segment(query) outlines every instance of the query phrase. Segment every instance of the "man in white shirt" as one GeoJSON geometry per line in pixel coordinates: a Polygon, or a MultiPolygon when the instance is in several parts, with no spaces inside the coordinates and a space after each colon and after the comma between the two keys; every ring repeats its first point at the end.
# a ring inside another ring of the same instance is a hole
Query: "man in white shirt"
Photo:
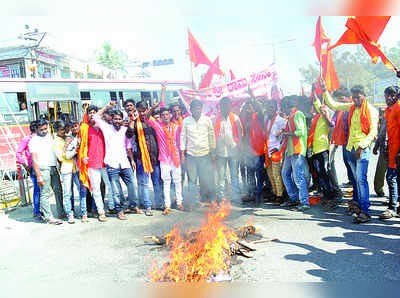
{"type": "Polygon", "coordinates": [[[56,169],[57,159],[53,149],[53,140],[51,136],[48,132],[48,121],[41,119],[38,124],[37,134],[32,139],[29,144],[29,148],[32,156],[32,162],[34,170],[37,176],[37,182],[40,188],[40,210],[48,224],[60,225],[62,222],[54,218],[51,209],[49,200],[50,192],[50,184],[55,195],[57,211],[60,218],[66,217],[63,208],[63,200],[62,189],[59,174],[57,168],[56,169]]]}
{"type": "Polygon", "coordinates": [[[115,105],[114,101],[110,103],[97,112],[93,118],[96,124],[102,131],[104,135],[106,151],[104,161],[107,166],[107,170],[112,189],[115,208],[117,212],[117,217],[121,220],[127,220],[123,208],[121,204],[121,200],[124,196],[122,190],[119,179],[121,178],[127,186],[129,206],[127,210],[133,211],[135,213],[141,213],[137,205],[137,198],[133,182],[134,176],[132,168],[135,168],[136,166],[134,161],[129,162],[126,152],[126,143],[127,141],[125,136],[127,128],[128,127],[122,126],[123,120],[122,112],[118,111],[115,111],[112,118],[112,125],[109,124],[102,120],[103,113],[107,110],[113,108],[115,105]]]}
{"type": "Polygon", "coordinates": [[[279,116],[277,109],[277,104],[276,100],[272,99],[266,102],[266,116],[265,123],[266,143],[266,147],[268,152],[266,152],[266,163],[267,173],[272,185],[273,193],[275,197],[271,199],[279,204],[283,203],[282,197],[283,191],[283,185],[281,173],[281,168],[282,164],[281,159],[281,155],[279,152],[282,146],[282,133],[286,126],[286,120],[279,116]]]}
{"type": "Polygon", "coordinates": [[[240,196],[238,173],[239,169],[239,157],[240,153],[239,146],[242,140],[243,132],[240,120],[238,116],[231,112],[231,98],[225,97],[220,100],[220,111],[217,115],[214,122],[214,126],[216,141],[216,150],[217,172],[218,179],[217,180],[217,198],[220,200],[225,198],[224,190],[226,189],[227,173],[227,165],[229,167],[232,191],[232,199],[238,199],[240,196]]]}
{"type": "Polygon", "coordinates": [[[214,175],[214,168],[210,159],[215,160],[215,148],[216,150],[215,135],[213,125],[210,118],[202,115],[202,109],[203,105],[201,101],[197,100],[193,100],[190,104],[190,110],[192,115],[184,119],[182,128],[180,146],[182,163],[186,162],[187,171],[189,179],[189,190],[191,194],[195,194],[195,188],[197,177],[199,177],[200,183],[200,196],[202,202],[210,201],[214,200],[214,190],[215,186],[214,175]]]}

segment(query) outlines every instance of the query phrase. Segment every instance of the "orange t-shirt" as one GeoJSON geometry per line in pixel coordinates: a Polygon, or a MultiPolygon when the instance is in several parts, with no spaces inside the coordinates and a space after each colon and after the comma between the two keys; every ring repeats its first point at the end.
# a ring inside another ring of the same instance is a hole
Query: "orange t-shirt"
{"type": "Polygon", "coordinates": [[[386,108],[385,112],[385,116],[387,123],[388,146],[389,156],[389,161],[388,168],[396,168],[395,157],[400,147],[400,101],[391,106],[386,108]]]}

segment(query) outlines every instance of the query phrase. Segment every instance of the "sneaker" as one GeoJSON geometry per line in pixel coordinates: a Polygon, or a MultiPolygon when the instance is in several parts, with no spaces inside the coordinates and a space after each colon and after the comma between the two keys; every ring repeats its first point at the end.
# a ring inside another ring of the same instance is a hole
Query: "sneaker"
{"type": "Polygon", "coordinates": [[[67,222],[70,224],[75,224],[74,216],[73,215],[69,215],[71,216],[68,216],[68,218],[67,222]]]}
{"type": "Polygon", "coordinates": [[[388,209],[386,210],[379,215],[379,218],[382,220],[390,219],[394,217],[398,217],[397,213],[394,210],[388,209]]]}
{"type": "Polygon", "coordinates": [[[89,222],[88,217],[87,215],[83,215],[81,220],[83,224],[84,223],[88,223],[89,222]]]}
{"type": "Polygon", "coordinates": [[[127,220],[127,218],[123,211],[121,211],[117,214],[117,218],[120,220],[127,220]]]}
{"type": "Polygon", "coordinates": [[[99,214],[98,220],[101,222],[105,222],[109,219],[105,216],[104,212],[103,214],[99,214]]]}

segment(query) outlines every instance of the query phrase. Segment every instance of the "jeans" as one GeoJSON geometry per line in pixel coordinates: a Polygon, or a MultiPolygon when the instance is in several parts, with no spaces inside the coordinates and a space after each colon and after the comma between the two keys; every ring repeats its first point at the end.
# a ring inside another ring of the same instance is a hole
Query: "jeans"
{"type": "Polygon", "coordinates": [[[71,195],[74,182],[77,187],[79,191],[80,209],[81,216],[87,216],[86,201],[86,189],[82,184],[79,178],[79,172],[74,173],[70,172],[72,173],[62,174],[63,184],[64,196],[63,194],[64,201],[63,199],[65,213],[69,216],[73,215],[73,211],[71,201],[71,195]]]}
{"type": "Polygon", "coordinates": [[[246,159],[246,166],[247,172],[246,170],[248,180],[249,182],[249,192],[254,194],[258,200],[261,196],[262,189],[265,178],[264,175],[264,171],[265,155],[261,155],[259,156],[247,156],[246,159]]]}
{"type": "Polygon", "coordinates": [[[114,204],[112,194],[111,185],[105,168],[93,169],[95,168],[88,168],[88,175],[92,189],[92,194],[95,205],[97,210],[99,214],[104,214],[104,206],[101,193],[101,180],[103,179],[107,189],[107,194],[106,194],[108,201],[109,209],[114,209],[114,204]]]}
{"type": "MultiPolygon", "coordinates": [[[[213,201],[215,196],[215,190],[214,169],[209,155],[198,157],[192,156],[188,154],[186,158],[186,165],[189,183],[189,193],[194,197],[197,192],[196,187],[197,178],[199,178],[200,184],[200,197],[202,202],[207,201],[213,201]]],[[[194,203],[193,199],[191,203],[194,203]]]]}
{"type": "Polygon", "coordinates": [[[181,205],[183,201],[182,192],[182,186],[181,181],[182,177],[180,165],[178,168],[173,165],[161,163],[160,165],[161,175],[164,187],[163,186],[164,198],[164,207],[171,207],[171,199],[170,190],[172,189],[172,185],[174,185],[176,195],[177,205],[181,205]],[[173,180],[174,184],[171,183],[173,180]]]}
{"type": "Polygon", "coordinates": [[[137,199],[135,190],[133,182],[134,176],[132,168],[114,168],[107,166],[107,171],[108,175],[111,185],[114,203],[114,207],[118,213],[123,210],[122,205],[122,201],[124,198],[124,196],[120,182],[120,177],[127,187],[128,195],[129,207],[135,208],[137,205],[137,199]]]}
{"type": "Polygon", "coordinates": [[[357,189],[358,202],[363,212],[369,213],[370,202],[369,199],[369,188],[367,176],[368,172],[368,168],[370,156],[370,149],[368,146],[363,152],[360,158],[356,161],[354,157],[355,150],[354,147],[350,153],[348,150],[348,158],[349,164],[353,173],[354,181],[352,181],[353,185],[353,199],[354,197],[354,189],[357,189]]]}
{"type": "Polygon", "coordinates": [[[334,199],[334,195],[333,191],[332,182],[329,175],[329,155],[328,150],[327,150],[317,154],[314,154],[312,157],[314,167],[316,170],[319,181],[320,186],[321,186],[324,197],[329,200],[333,200],[334,199]]]}
{"type": "Polygon", "coordinates": [[[30,176],[32,181],[33,187],[33,200],[34,216],[40,216],[40,188],[38,184],[37,183],[37,177],[34,171],[32,169],[32,172],[30,176]]]}
{"type": "Polygon", "coordinates": [[[290,199],[292,201],[299,199],[301,204],[304,206],[308,206],[309,205],[307,184],[305,175],[304,170],[305,157],[298,154],[294,154],[289,156],[287,154],[285,157],[282,169],[282,178],[290,199]]]}
{"type": "Polygon", "coordinates": [[[347,175],[348,181],[352,182],[352,181],[354,178],[350,165],[348,159],[349,161],[349,154],[352,154],[346,150],[346,145],[343,145],[342,148],[342,155],[345,166],[347,171],[347,175]]]}
{"type": "Polygon", "coordinates": [[[222,199],[225,197],[224,192],[226,185],[225,185],[227,174],[227,166],[229,166],[230,175],[232,191],[232,197],[236,199],[240,196],[239,180],[238,176],[239,168],[239,162],[237,159],[230,157],[220,157],[218,156],[216,161],[217,165],[217,173],[218,177],[217,192],[218,199],[222,199]]]}
{"type": "Polygon", "coordinates": [[[400,186],[400,176],[398,170],[394,168],[388,168],[386,174],[386,180],[388,185],[389,191],[389,209],[393,209],[396,213],[397,209],[397,203],[398,199],[399,191],[398,187],[400,186]]]}
{"type": "Polygon", "coordinates": [[[162,196],[161,179],[161,174],[160,165],[153,165],[153,172],[149,174],[144,172],[143,163],[139,160],[137,162],[137,173],[139,193],[141,194],[145,208],[147,209],[152,207],[152,202],[149,196],[149,176],[151,176],[153,186],[155,203],[157,208],[162,208],[163,203],[162,202],[163,194],[162,196]]]}
{"type": "Polygon", "coordinates": [[[43,178],[44,182],[44,186],[40,188],[40,211],[45,219],[45,220],[49,220],[54,218],[52,213],[49,200],[50,194],[50,185],[55,195],[56,201],[56,205],[58,216],[64,216],[63,203],[63,199],[62,188],[59,175],[56,167],[54,166],[44,168],[40,168],[40,172],[43,178]]]}

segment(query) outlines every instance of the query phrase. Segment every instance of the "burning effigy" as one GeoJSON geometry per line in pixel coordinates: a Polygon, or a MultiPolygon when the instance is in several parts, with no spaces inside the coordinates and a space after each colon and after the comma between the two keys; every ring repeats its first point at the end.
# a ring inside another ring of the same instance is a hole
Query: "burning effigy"
{"type": "Polygon", "coordinates": [[[256,250],[249,243],[245,243],[240,240],[247,237],[251,234],[255,234],[257,230],[254,226],[248,225],[236,230],[227,225],[222,221],[230,214],[231,206],[229,202],[223,201],[220,204],[212,203],[199,229],[192,229],[185,233],[177,225],[168,233],[161,237],[153,236],[148,236],[155,244],[162,245],[168,249],[168,260],[160,266],[155,262],[153,262],[149,273],[150,280],[154,282],[197,282],[208,281],[218,275],[225,274],[229,274],[231,263],[231,257],[234,255],[239,255],[250,258],[253,257],[247,253],[256,250]]]}

